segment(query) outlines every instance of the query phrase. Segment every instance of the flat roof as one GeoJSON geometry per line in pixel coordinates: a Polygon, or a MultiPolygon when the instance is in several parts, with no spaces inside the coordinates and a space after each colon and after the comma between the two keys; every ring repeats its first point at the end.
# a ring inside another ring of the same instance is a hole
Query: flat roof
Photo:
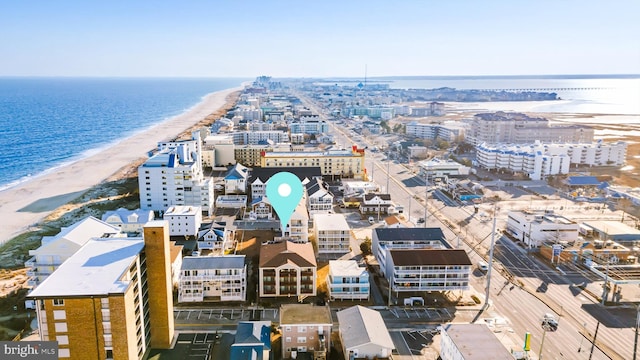
{"type": "Polygon", "coordinates": [[[483,360],[489,357],[494,360],[513,360],[513,356],[510,352],[499,340],[490,328],[484,324],[450,324],[444,327],[444,331],[451,340],[462,356],[466,360],[483,360]]]}
{"type": "Polygon", "coordinates": [[[218,269],[239,269],[245,267],[245,255],[228,255],[226,256],[187,256],[183,258],[181,270],[195,270],[218,269]]]}
{"type": "Polygon", "coordinates": [[[640,235],[640,230],[634,228],[618,221],[594,220],[596,221],[585,221],[584,224],[598,231],[606,233],[610,235],[640,235]]]}
{"type": "Polygon", "coordinates": [[[312,304],[283,304],[280,308],[280,324],[325,324],[332,325],[331,313],[328,306],[316,306],[312,304]]]}
{"type": "Polygon", "coordinates": [[[113,293],[124,293],[129,285],[129,281],[121,281],[122,276],[129,268],[144,247],[144,240],[140,238],[95,238],[90,240],[27,296],[34,297],[63,297],[70,296],[107,295],[113,293]]]}
{"type": "Polygon", "coordinates": [[[325,230],[343,230],[350,231],[350,227],[345,218],[343,214],[316,214],[313,216],[314,220],[314,227],[320,231],[325,230]]]}
{"type": "Polygon", "coordinates": [[[332,276],[362,276],[363,273],[367,273],[366,267],[360,267],[356,260],[329,260],[329,271],[332,276]]]}
{"type": "Polygon", "coordinates": [[[433,265],[472,265],[472,264],[465,250],[459,249],[401,249],[393,250],[390,251],[394,266],[433,265]]]}

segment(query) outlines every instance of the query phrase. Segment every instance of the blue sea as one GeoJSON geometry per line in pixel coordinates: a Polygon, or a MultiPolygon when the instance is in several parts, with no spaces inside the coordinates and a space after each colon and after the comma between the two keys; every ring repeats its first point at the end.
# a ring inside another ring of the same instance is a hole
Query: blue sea
{"type": "Polygon", "coordinates": [[[146,129],[183,112],[200,102],[205,95],[217,91],[235,87],[250,79],[224,78],[193,79],[188,78],[8,78],[0,78],[0,191],[9,188],[19,183],[95,153],[124,138],[146,129]]]}

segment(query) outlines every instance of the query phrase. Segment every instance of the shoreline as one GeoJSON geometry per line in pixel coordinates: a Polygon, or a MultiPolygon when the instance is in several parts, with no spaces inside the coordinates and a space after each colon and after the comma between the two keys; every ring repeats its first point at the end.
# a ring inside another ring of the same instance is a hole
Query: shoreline
{"type": "Polygon", "coordinates": [[[175,138],[197,125],[210,115],[224,107],[228,95],[244,88],[244,84],[233,88],[218,91],[205,95],[200,102],[178,115],[163,120],[152,126],[133,133],[129,136],[102,148],[95,153],[44,172],[16,185],[0,191],[0,217],[8,220],[4,226],[0,227],[0,245],[21,234],[45,218],[57,208],[75,199],[94,186],[102,183],[117,174],[124,168],[132,166],[142,159],[146,158],[148,151],[156,148],[158,142],[175,138]]]}

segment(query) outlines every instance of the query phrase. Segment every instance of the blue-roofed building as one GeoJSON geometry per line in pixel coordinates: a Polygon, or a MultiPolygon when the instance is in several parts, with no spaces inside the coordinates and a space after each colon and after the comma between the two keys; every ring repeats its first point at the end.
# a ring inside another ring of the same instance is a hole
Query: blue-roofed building
{"type": "Polygon", "coordinates": [[[571,176],[567,178],[567,185],[571,187],[577,186],[579,187],[592,186],[596,187],[601,184],[600,183],[595,176],[571,176]]]}
{"type": "Polygon", "coordinates": [[[247,189],[247,181],[249,174],[249,169],[243,165],[238,163],[228,171],[224,179],[225,187],[225,194],[245,194],[247,189]]]}
{"type": "Polygon", "coordinates": [[[230,356],[230,360],[268,360],[272,359],[271,354],[271,322],[267,321],[240,321],[238,325],[234,342],[231,347],[230,356]]]}

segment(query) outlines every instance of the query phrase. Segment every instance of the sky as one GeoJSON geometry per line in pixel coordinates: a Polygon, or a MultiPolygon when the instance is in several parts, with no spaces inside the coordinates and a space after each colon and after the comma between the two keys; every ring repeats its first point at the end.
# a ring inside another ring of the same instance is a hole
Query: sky
{"type": "Polygon", "coordinates": [[[366,71],[368,76],[520,75],[593,74],[640,74],[640,1],[565,0],[507,1],[380,1],[376,0],[258,1],[164,0],[114,1],[28,0],[0,2],[0,76],[100,76],[251,77],[262,75],[278,77],[361,77],[366,71]]]}

